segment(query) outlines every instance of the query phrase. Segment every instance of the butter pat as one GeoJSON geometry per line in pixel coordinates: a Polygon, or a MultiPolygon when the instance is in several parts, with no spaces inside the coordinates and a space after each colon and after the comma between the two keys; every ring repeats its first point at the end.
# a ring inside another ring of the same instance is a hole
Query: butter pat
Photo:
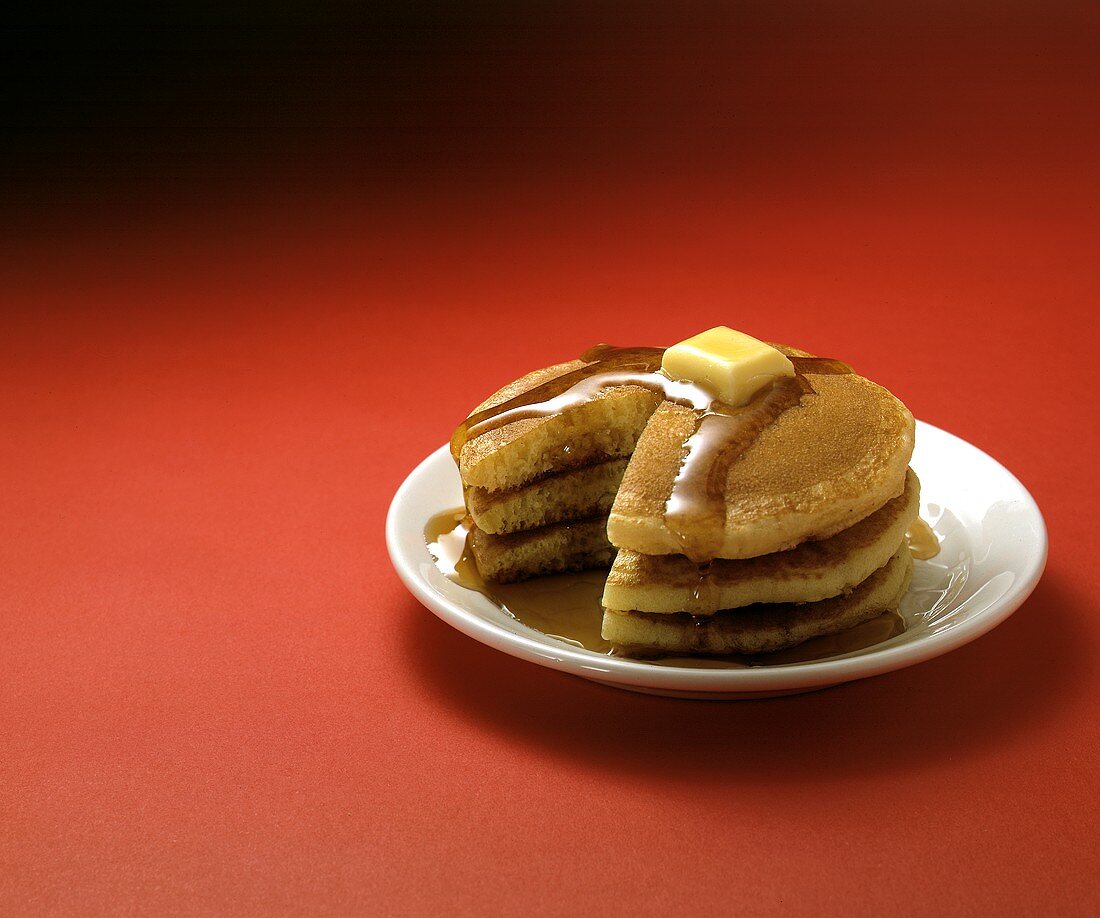
{"type": "Polygon", "coordinates": [[[758,390],[781,376],[795,376],[794,368],[790,360],[776,349],[748,335],[725,326],[718,326],[676,344],[665,351],[662,361],[662,371],[674,380],[688,380],[704,389],[718,400],[734,407],[746,404],[758,390]]]}

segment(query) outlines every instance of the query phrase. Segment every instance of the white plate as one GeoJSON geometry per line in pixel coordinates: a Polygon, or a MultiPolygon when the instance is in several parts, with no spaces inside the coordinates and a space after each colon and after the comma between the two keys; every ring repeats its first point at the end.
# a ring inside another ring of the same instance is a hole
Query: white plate
{"type": "Polygon", "coordinates": [[[999,463],[962,439],[919,421],[912,466],[921,480],[921,516],[931,524],[942,542],[940,555],[929,561],[916,561],[912,587],[900,607],[907,626],[905,633],[867,649],[811,662],[738,669],[677,667],[603,655],[575,647],[524,626],[482,595],[459,586],[442,575],[428,551],[423,531],[432,515],[463,505],[460,479],[446,445],[429,456],[407,477],[392,501],[387,520],[387,545],[395,569],[413,595],[445,622],[481,642],[519,658],[616,687],[645,692],[696,698],[746,698],[806,691],[889,672],[939,656],[982,635],[1006,619],[1031,594],[1046,564],[1047,538],[1043,517],[1027,489],[999,463]]]}

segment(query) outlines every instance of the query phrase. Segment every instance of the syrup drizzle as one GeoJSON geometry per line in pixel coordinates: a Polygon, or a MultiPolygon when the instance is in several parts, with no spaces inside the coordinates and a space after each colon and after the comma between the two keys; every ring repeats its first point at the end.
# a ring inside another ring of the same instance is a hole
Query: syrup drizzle
{"type": "Polygon", "coordinates": [[[694,432],[685,443],[686,452],[666,506],[665,523],[679,541],[682,553],[698,564],[718,557],[724,540],[726,496],[726,483],[731,467],[752,445],[763,431],[786,411],[799,405],[803,396],[815,393],[806,375],[839,375],[853,372],[847,364],[833,359],[793,357],[795,377],[780,377],[754,395],[746,406],[732,407],[716,401],[697,414],[694,432]]]}
{"type": "Polygon", "coordinates": [[[458,460],[462,447],[467,441],[518,420],[552,415],[589,400],[604,390],[625,385],[645,385],[648,389],[660,385],[659,377],[667,381],[667,377],[658,375],[664,350],[660,348],[617,348],[607,345],[599,345],[580,356],[585,365],[547,381],[500,403],[472,414],[456,429],[451,441],[452,456],[458,460]]]}
{"type": "Polygon", "coordinates": [[[713,559],[721,549],[724,535],[726,483],[731,467],[755,441],[761,432],[787,410],[799,404],[803,395],[813,393],[804,376],[782,377],[759,391],[747,405],[734,409],[717,402],[697,417],[694,432],[685,443],[686,451],[666,505],[665,522],[680,542],[681,552],[698,564],[713,559]]]}

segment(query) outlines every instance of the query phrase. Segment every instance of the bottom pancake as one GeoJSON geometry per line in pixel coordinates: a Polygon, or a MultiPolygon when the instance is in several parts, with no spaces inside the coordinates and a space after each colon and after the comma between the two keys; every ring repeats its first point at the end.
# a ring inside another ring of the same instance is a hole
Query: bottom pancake
{"type": "Polygon", "coordinates": [[[766,653],[797,645],[813,637],[840,632],[870,619],[895,606],[908,588],[912,573],[912,561],[906,541],[886,564],[848,593],[818,602],[795,604],[760,604],[704,617],[697,617],[684,613],[661,614],[605,610],[601,635],[617,647],[650,651],[704,654],[747,654],[766,653]]]}
{"type": "Polygon", "coordinates": [[[470,546],[479,572],[486,581],[508,583],[545,575],[610,567],[615,552],[606,535],[606,517],[551,525],[522,532],[500,535],[493,535],[472,528],[470,546]]]}

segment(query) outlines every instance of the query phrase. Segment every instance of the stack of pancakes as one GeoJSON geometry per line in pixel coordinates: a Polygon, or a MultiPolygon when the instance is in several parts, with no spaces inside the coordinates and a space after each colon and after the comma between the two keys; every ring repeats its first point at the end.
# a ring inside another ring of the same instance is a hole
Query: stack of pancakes
{"type": "MultiPolygon", "coordinates": [[[[652,387],[625,381],[558,404],[544,401],[540,411],[500,416],[504,423],[454,441],[473,529],[471,547],[482,577],[500,582],[612,564],[604,595],[603,638],[632,651],[717,654],[769,652],[849,628],[894,607],[912,576],[906,531],[918,513],[919,483],[907,466],[913,449],[914,421],[907,408],[888,391],[853,373],[810,359],[799,370],[803,393],[794,404],[768,420],[706,484],[706,496],[684,476],[708,411],[667,399],[652,387]]],[[[584,372],[584,360],[532,372],[491,397],[470,416],[473,421],[548,389],[548,383],[584,372]]],[[[778,346],[790,358],[809,358],[805,352],[778,346]]]]}

